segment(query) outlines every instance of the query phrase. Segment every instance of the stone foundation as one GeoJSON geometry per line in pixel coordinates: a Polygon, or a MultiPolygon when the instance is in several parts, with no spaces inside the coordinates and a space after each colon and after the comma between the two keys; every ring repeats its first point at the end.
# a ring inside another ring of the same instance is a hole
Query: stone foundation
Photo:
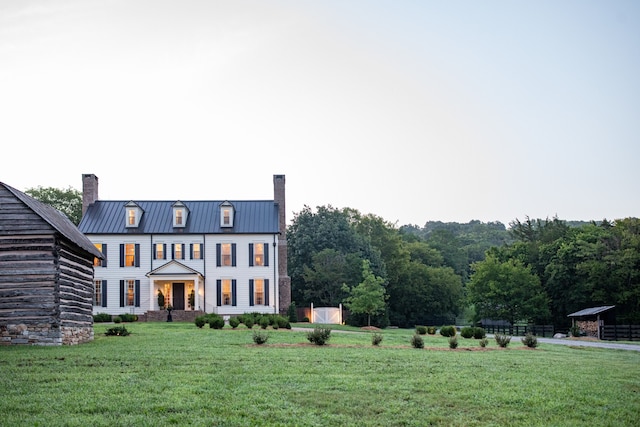
{"type": "Polygon", "coordinates": [[[54,327],[48,323],[32,324],[24,324],[14,324],[0,325],[0,345],[75,345],[93,340],[94,334],[93,327],[54,327]]]}

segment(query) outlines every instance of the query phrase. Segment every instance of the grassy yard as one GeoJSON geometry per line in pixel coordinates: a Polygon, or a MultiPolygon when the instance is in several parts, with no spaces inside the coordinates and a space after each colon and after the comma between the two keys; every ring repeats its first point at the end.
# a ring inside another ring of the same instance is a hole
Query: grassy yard
{"type": "Polygon", "coordinates": [[[185,323],[134,323],[125,325],[132,334],[126,337],[106,337],[103,332],[111,325],[97,324],[94,342],[74,347],[0,347],[0,425],[13,426],[215,426],[427,426],[637,426],[640,420],[640,352],[610,350],[542,344],[532,351],[514,339],[507,349],[499,349],[492,340],[486,350],[480,351],[477,340],[459,338],[460,348],[450,351],[447,338],[425,335],[425,349],[414,349],[409,343],[413,330],[384,330],[381,346],[372,347],[370,333],[333,333],[327,346],[310,345],[304,331],[270,330],[269,342],[259,347],[252,342],[252,332],[245,328],[214,330],[185,323]]]}

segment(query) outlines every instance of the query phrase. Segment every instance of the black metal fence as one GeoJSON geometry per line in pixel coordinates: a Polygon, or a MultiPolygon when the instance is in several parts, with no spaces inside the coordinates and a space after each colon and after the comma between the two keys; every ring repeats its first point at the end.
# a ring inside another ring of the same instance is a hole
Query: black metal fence
{"type": "Polygon", "coordinates": [[[483,327],[486,333],[493,334],[501,334],[515,336],[524,336],[528,333],[541,337],[553,337],[554,333],[554,325],[512,325],[508,326],[502,325],[487,325],[483,327]]]}
{"type": "Polygon", "coordinates": [[[629,341],[640,341],[640,325],[606,325],[600,327],[600,335],[601,339],[606,340],[610,340],[614,341],[618,340],[629,341]]]}

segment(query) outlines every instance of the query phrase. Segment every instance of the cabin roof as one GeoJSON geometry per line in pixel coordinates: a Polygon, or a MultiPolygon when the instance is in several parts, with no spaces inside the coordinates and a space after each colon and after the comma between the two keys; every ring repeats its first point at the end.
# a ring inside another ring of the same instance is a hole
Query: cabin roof
{"type": "Polygon", "coordinates": [[[64,237],[82,249],[88,252],[93,256],[103,259],[103,255],[94,245],[71,221],[68,217],[56,209],[49,205],[41,202],[26,194],[6,184],[0,182],[5,188],[26,205],[59,233],[64,237]]]}
{"type": "Polygon", "coordinates": [[[188,209],[188,216],[184,227],[173,227],[173,208],[176,200],[164,201],[155,200],[149,201],[135,201],[136,205],[142,209],[143,213],[138,227],[126,227],[124,206],[130,201],[123,200],[109,201],[98,200],[88,207],[79,226],[80,231],[86,234],[245,234],[275,234],[279,232],[278,204],[272,200],[230,201],[234,209],[233,227],[220,227],[220,206],[227,201],[189,201],[181,200],[182,204],[188,209]]]}
{"type": "Polygon", "coordinates": [[[595,315],[609,310],[615,308],[615,304],[610,306],[603,306],[584,309],[573,313],[568,315],[568,317],[577,317],[595,315]]]}

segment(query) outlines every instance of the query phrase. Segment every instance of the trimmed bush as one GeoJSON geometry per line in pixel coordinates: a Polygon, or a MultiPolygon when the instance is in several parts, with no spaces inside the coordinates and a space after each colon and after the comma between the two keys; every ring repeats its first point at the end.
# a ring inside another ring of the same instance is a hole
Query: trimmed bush
{"type": "Polygon", "coordinates": [[[205,316],[197,316],[194,320],[195,325],[199,328],[201,328],[205,325],[206,321],[205,316]]]}
{"type": "Polygon", "coordinates": [[[420,335],[424,335],[427,334],[427,327],[425,326],[416,326],[416,333],[420,335]]]}
{"type": "Polygon", "coordinates": [[[417,334],[414,334],[410,341],[411,345],[415,348],[420,349],[424,348],[424,341],[421,335],[417,334]]]}
{"type": "Polygon", "coordinates": [[[507,347],[510,342],[511,338],[511,336],[504,335],[500,334],[496,334],[495,337],[496,342],[500,347],[505,348],[507,347]]]}
{"type": "Polygon", "coordinates": [[[271,324],[271,320],[269,316],[262,316],[259,321],[259,326],[260,324],[261,329],[267,329],[267,327],[271,324]]]}
{"type": "Polygon", "coordinates": [[[245,317],[242,323],[244,323],[246,327],[250,329],[253,328],[254,324],[255,324],[252,317],[245,317]]]}
{"type": "Polygon", "coordinates": [[[211,313],[206,315],[207,320],[210,326],[210,328],[217,329],[221,329],[224,327],[225,323],[223,317],[215,313],[211,313]]]}
{"type": "Polygon", "coordinates": [[[455,326],[442,326],[440,329],[440,334],[445,337],[449,337],[456,336],[457,334],[457,330],[455,326]]]}
{"type": "Polygon", "coordinates": [[[128,323],[134,322],[138,320],[138,316],[133,314],[127,313],[122,313],[124,314],[120,314],[119,316],[122,322],[130,322],[128,323]]]}
{"type": "Polygon", "coordinates": [[[130,333],[126,328],[125,326],[115,326],[106,330],[105,335],[108,336],[128,336],[130,333]]]}
{"type": "Polygon", "coordinates": [[[470,326],[466,326],[461,328],[460,335],[464,338],[468,339],[473,337],[475,328],[470,326]]]}
{"type": "Polygon", "coordinates": [[[527,333],[521,340],[523,344],[530,348],[535,348],[538,346],[538,342],[536,337],[530,333],[527,333]]]}
{"type": "Polygon", "coordinates": [[[269,338],[269,334],[265,332],[257,330],[253,330],[253,342],[258,345],[262,345],[262,344],[266,343],[269,338]]]}
{"type": "Polygon", "coordinates": [[[291,302],[287,310],[287,314],[288,320],[289,322],[294,323],[298,322],[297,311],[296,307],[295,302],[291,302]]]}
{"type": "Polygon", "coordinates": [[[330,339],[331,329],[322,327],[315,327],[313,331],[307,332],[307,340],[317,345],[323,345],[330,339]]]}
{"type": "Polygon", "coordinates": [[[372,345],[377,346],[381,343],[383,339],[383,335],[379,333],[375,333],[372,335],[371,342],[372,340],[372,345]]]}
{"type": "Polygon", "coordinates": [[[479,345],[484,348],[485,347],[488,345],[488,339],[486,338],[482,338],[481,340],[480,338],[479,345]]]}
{"type": "Polygon", "coordinates": [[[117,316],[113,317],[113,322],[117,324],[121,323],[122,321],[121,317],[120,316],[117,316]]]}
{"type": "Polygon", "coordinates": [[[99,313],[93,316],[93,318],[95,323],[101,323],[108,322],[112,322],[112,317],[110,314],[104,313],[99,313]]]}
{"type": "Polygon", "coordinates": [[[282,328],[291,329],[290,320],[286,317],[278,315],[277,317],[276,315],[274,326],[276,325],[280,328],[282,328]]]}
{"type": "Polygon", "coordinates": [[[454,349],[458,347],[458,345],[457,336],[453,336],[448,339],[449,344],[449,348],[454,349]]]}
{"type": "Polygon", "coordinates": [[[437,329],[435,326],[429,326],[427,329],[428,334],[433,335],[437,334],[436,333],[437,329]]]}
{"type": "Polygon", "coordinates": [[[475,339],[481,339],[486,337],[486,335],[485,330],[481,327],[475,327],[474,330],[473,335],[475,339]]]}
{"type": "Polygon", "coordinates": [[[229,318],[229,325],[234,329],[238,327],[241,322],[240,322],[239,318],[234,316],[229,318]]]}

